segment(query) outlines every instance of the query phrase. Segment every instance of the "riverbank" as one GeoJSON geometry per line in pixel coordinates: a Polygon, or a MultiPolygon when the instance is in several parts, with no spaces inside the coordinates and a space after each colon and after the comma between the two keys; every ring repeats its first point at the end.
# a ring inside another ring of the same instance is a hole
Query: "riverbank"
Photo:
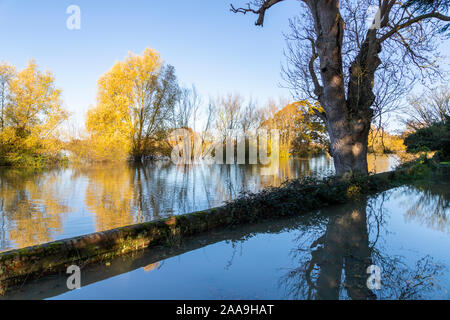
{"type": "Polygon", "coordinates": [[[6,252],[0,254],[0,281],[4,292],[10,287],[22,284],[25,280],[65,271],[70,264],[85,265],[100,261],[107,261],[117,256],[157,245],[172,247],[180,242],[183,238],[210,230],[224,228],[239,224],[251,223],[260,220],[297,215],[328,206],[345,202],[360,195],[382,191],[415,179],[423,178],[430,170],[428,165],[421,163],[395,171],[364,177],[353,176],[347,179],[341,179],[334,177],[321,180],[311,179],[292,180],[279,187],[268,188],[259,193],[244,194],[239,198],[221,207],[115,229],[111,230],[6,252]]]}

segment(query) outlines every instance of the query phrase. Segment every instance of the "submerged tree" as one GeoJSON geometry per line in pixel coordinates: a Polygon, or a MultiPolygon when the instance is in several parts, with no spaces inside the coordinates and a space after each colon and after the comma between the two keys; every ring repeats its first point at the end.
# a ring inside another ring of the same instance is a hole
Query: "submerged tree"
{"type": "Polygon", "coordinates": [[[0,136],[1,150],[0,159],[3,164],[10,165],[24,165],[37,164],[50,160],[55,160],[59,158],[62,145],[58,135],[58,128],[69,115],[62,105],[61,90],[55,87],[53,75],[49,72],[44,73],[39,70],[35,62],[31,61],[26,68],[17,73],[13,73],[13,68],[3,65],[2,79],[4,87],[2,91],[2,127],[0,136]],[[7,92],[7,96],[3,96],[7,92]]]}
{"type": "MultiPolygon", "coordinates": [[[[340,1],[336,0],[304,0],[300,2],[303,7],[302,16],[296,21],[298,33],[296,38],[302,45],[293,52],[300,55],[300,64],[296,70],[299,76],[293,79],[303,81],[299,91],[311,94],[324,107],[324,113],[317,113],[326,121],[331,142],[330,151],[333,157],[337,173],[356,172],[367,173],[368,169],[367,160],[368,136],[374,113],[373,105],[377,97],[377,71],[381,68],[389,68],[388,75],[402,81],[406,78],[413,79],[420,76],[438,73],[437,58],[435,54],[437,36],[445,31],[448,26],[445,22],[450,21],[450,17],[446,15],[450,4],[446,0],[426,1],[413,0],[404,2],[393,0],[340,1]],[[374,22],[370,27],[366,27],[369,9],[374,6],[378,8],[374,22]]],[[[256,25],[262,26],[268,9],[285,0],[255,0],[240,8],[231,7],[233,12],[258,14],[256,25]]]]}
{"type": "Polygon", "coordinates": [[[158,52],[147,48],[141,56],[131,54],[122,62],[118,62],[98,81],[98,103],[96,107],[88,112],[86,127],[91,134],[99,158],[123,158],[131,155],[136,161],[140,161],[143,156],[148,154],[153,142],[167,126],[170,119],[170,115],[178,99],[180,92],[176,79],[174,67],[163,65],[158,52]]]}

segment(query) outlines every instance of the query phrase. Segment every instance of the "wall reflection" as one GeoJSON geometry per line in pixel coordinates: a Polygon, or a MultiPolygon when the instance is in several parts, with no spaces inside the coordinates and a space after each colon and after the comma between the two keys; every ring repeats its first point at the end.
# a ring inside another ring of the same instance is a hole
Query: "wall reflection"
{"type": "MultiPolygon", "coordinates": [[[[221,205],[237,196],[242,190],[255,192],[269,186],[277,186],[287,180],[304,176],[324,176],[332,173],[333,169],[332,159],[326,156],[307,159],[282,159],[275,171],[277,175],[263,175],[261,170],[270,168],[257,165],[209,165],[205,164],[187,165],[173,165],[170,161],[153,162],[138,166],[120,163],[42,171],[38,173],[21,170],[1,170],[0,175],[0,249],[23,247],[97,231],[102,231],[122,226],[208,208],[221,205]]],[[[376,168],[381,171],[391,169],[394,162],[385,157],[370,159],[369,163],[377,163],[376,168]]]]}
{"type": "MultiPolygon", "coordinates": [[[[406,186],[388,191],[347,204],[292,218],[239,226],[231,229],[216,230],[186,240],[173,247],[157,247],[113,259],[107,268],[103,263],[86,267],[83,271],[84,286],[104,280],[117,281],[117,296],[127,298],[159,297],[163,285],[165,297],[179,297],[179,280],[185,286],[193,286],[189,293],[204,292],[206,298],[213,298],[217,296],[209,296],[212,283],[217,291],[233,294],[233,298],[254,298],[254,290],[267,291],[267,299],[432,299],[449,298],[446,288],[450,282],[449,269],[450,261],[442,250],[435,251],[433,239],[439,231],[423,224],[419,230],[430,228],[435,234],[424,231],[420,239],[420,245],[410,243],[410,222],[402,220],[403,214],[408,215],[409,207],[403,204],[404,198],[408,197],[410,206],[417,207],[415,203],[425,200],[427,204],[420,216],[433,215],[437,212],[449,215],[447,204],[441,197],[448,199],[448,190],[426,186],[406,186]],[[381,290],[374,290],[367,287],[367,268],[371,265],[377,265],[381,270],[381,290]],[[144,272],[129,273],[120,279],[120,275],[142,267],[144,272]],[[275,251],[282,252],[276,259],[268,259],[275,251]],[[232,282],[230,278],[246,279],[241,283],[232,282]],[[399,238],[392,238],[398,233],[403,235],[399,238]],[[186,269],[192,277],[185,277],[186,269]],[[142,284],[142,288],[136,288],[137,283],[142,284]],[[130,286],[124,286],[129,280],[130,286]]],[[[58,295],[67,291],[65,284],[66,277],[45,277],[7,295],[5,299],[46,297],[58,295]]],[[[95,297],[108,296],[112,286],[108,284],[95,286],[95,297]]],[[[133,182],[140,180],[142,184],[144,173],[134,168],[126,176],[133,182]]],[[[125,201],[136,205],[139,198],[132,197],[110,204],[115,211],[125,201]]],[[[108,187],[106,183],[100,194],[107,194],[106,199],[115,194],[115,187],[108,187]]],[[[448,246],[448,238],[443,243],[435,245],[448,246]]],[[[228,175],[232,172],[224,167],[224,174],[228,175]]],[[[93,172],[92,176],[104,179],[93,172]]],[[[227,294],[221,298],[230,298],[227,294]]]]}

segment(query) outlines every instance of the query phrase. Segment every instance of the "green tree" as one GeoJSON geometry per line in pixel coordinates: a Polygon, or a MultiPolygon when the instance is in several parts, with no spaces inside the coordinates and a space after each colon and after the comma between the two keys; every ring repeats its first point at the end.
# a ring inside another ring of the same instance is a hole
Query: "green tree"
{"type": "Polygon", "coordinates": [[[432,124],[428,127],[422,128],[411,134],[406,137],[404,142],[407,147],[407,152],[434,151],[438,151],[441,160],[450,160],[450,117],[447,117],[445,121],[440,122],[432,124]]]}

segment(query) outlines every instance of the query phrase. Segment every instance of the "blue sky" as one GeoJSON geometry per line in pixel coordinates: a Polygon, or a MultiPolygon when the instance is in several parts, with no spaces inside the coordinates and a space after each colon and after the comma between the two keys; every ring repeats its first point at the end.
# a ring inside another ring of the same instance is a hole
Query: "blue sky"
{"type": "MultiPolygon", "coordinates": [[[[194,83],[205,100],[220,93],[238,92],[264,103],[268,98],[289,97],[289,90],[278,87],[281,82],[280,67],[284,62],[283,51],[285,43],[282,33],[289,31],[288,18],[292,17],[300,10],[297,1],[287,1],[271,8],[266,17],[264,28],[254,26],[256,16],[235,14],[229,11],[230,0],[117,0],[113,1],[97,0],[0,0],[0,58],[22,69],[30,58],[34,58],[41,68],[50,70],[55,74],[57,86],[63,90],[64,104],[79,124],[84,123],[84,115],[90,105],[95,104],[97,81],[116,61],[124,59],[128,52],[141,53],[147,46],[159,51],[164,61],[175,66],[180,82],[187,87],[194,83]],[[81,8],[81,30],[68,30],[65,23],[69,16],[65,10],[73,3],[81,8]]],[[[244,0],[233,0],[238,4],[244,4],[244,0]]],[[[442,48],[448,53],[449,44],[442,48]]]]}
{"type": "Polygon", "coordinates": [[[254,27],[255,15],[234,15],[229,9],[230,1],[216,0],[183,1],[179,0],[135,0],[131,1],[75,0],[70,1],[58,0],[0,0],[0,33],[1,45],[0,58],[20,68],[24,67],[29,59],[34,58],[42,69],[49,69],[55,74],[57,86],[62,89],[65,106],[73,113],[78,122],[84,121],[83,116],[89,106],[95,104],[97,79],[117,61],[123,59],[129,51],[140,54],[147,46],[159,51],[164,61],[175,66],[180,82],[185,85],[195,84],[206,100],[208,96],[228,92],[240,92],[264,102],[270,97],[289,96],[288,90],[280,88],[280,65],[284,60],[282,52],[284,47],[282,32],[288,30],[288,19],[299,9],[296,1],[288,1],[284,4],[273,8],[267,18],[265,28],[254,27]],[[71,3],[81,7],[81,30],[67,30],[66,25],[66,9],[71,3]]]}

